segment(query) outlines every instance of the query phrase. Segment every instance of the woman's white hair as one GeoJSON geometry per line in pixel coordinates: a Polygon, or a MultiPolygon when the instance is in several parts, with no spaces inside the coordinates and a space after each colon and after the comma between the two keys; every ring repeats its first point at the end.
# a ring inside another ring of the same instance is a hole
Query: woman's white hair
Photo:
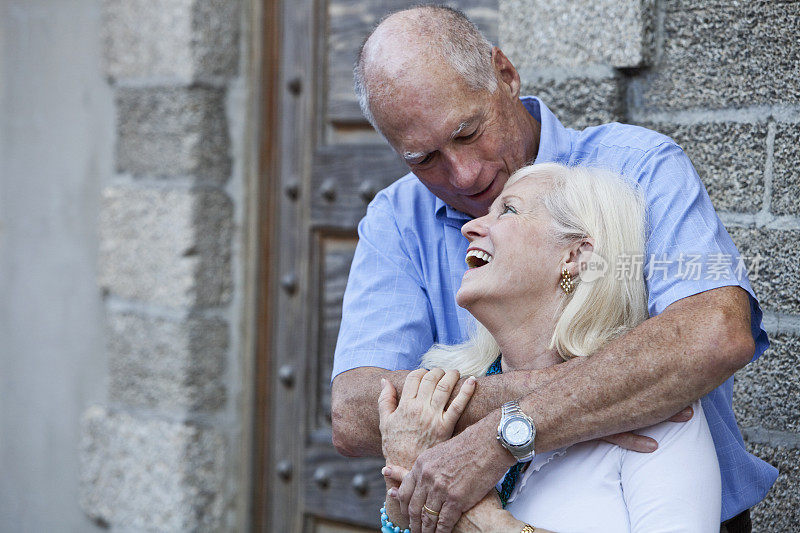
{"type": "Polygon", "coordinates": [[[418,41],[425,43],[425,49],[429,52],[442,57],[463,79],[472,90],[486,90],[493,94],[497,87],[497,82],[492,62],[492,45],[462,11],[443,5],[423,5],[389,14],[381,19],[362,44],[354,67],[354,88],[363,115],[379,133],[369,103],[375,98],[391,96],[376,83],[368,84],[366,80],[366,67],[370,60],[370,39],[377,28],[387,19],[399,14],[409,21],[405,31],[413,31],[418,41]]]}
{"type": "MultiPolygon", "coordinates": [[[[639,190],[616,173],[585,167],[570,167],[553,163],[524,166],[509,178],[506,187],[520,180],[535,177],[550,179],[552,186],[540,197],[552,218],[553,235],[559,245],[568,247],[588,237],[594,240],[594,253],[607,263],[605,274],[589,282],[574,278],[575,289],[568,295],[564,294],[549,348],[556,348],[563,359],[589,355],[612,339],[635,327],[648,317],[646,288],[642,272],[630,266],[644,251],[646,237],[644,200],[639,190]]],[[[429,368],[439,367],[459,370],[462,375],[483,376],[501,351],[488,329],[476,321],[476,327],[469,340],[459,345],[435,345],[422,357],[422,366],[429,368]]]]}

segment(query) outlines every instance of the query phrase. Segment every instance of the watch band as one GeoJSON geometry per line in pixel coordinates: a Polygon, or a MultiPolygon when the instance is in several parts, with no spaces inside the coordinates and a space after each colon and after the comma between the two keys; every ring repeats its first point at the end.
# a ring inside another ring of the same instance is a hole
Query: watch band
{"type": "Polygon", "coordinates": [[[509,416],[517,414],[522,415],[527,417],[521,409],[517,400],[513,400],[505,403],[502,406],[501,412],[501,416],[509,416]]]}
{"type": "Polygon", "coordinates": [[[521,533],[535,533],[536,529],[535,527],[531,525],[526,523],[525,525],[520,532],[521,533]]]}

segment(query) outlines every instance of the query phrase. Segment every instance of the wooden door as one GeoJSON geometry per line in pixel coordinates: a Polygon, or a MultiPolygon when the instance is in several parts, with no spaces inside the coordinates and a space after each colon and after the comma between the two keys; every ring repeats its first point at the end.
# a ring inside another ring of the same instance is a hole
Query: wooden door
{"type": "MultiPolygon", "coordinates": [[[[383,14],[417,3],[400,0],[297,0],[281,3],[279,16],[280,47],[274,97],[276,106],[274,117],[279,143],[261,148],[272,152],[277,177],[263,208],[271,210],[271,239],[262,239],[262,272],[275,282],[266,284],[269,301],[265,318],[271,320],[268,341],[260,343],[257,395],[256,452],[254,523],[256,530],[275,532],[311,532],[376,531],[384,492],[380,458],[349,459],[339,456],[331,444],[330,376],[346,281],[357,240],[356,228],[374,194],[407,172],[406,166],[362,117],[353,93],[352,66],[359,45],[370,28],[383,14]]],[[[453,3],[471,17],[491,41],[496,42],[497,0],[467,0],[453,3]]],[[[275,64],[265,64],[265,71],[274,70],[275,64]]]]}

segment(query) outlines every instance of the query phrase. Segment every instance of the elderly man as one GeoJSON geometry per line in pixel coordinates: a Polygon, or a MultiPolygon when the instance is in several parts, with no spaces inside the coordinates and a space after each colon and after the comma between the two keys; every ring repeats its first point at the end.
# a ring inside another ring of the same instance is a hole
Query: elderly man
{"type": "Polygon", "coordinates": [[[349,456],[381,453],[377,406],[381,377],[388,379],[399,389],[408,370],[418,367],[420,356],[435,342],[451,344],[465,339],[471,317],[454,303],[463,270],[467,243],[458,230],[469,218],[484,215],[514,170],[531,161],[602,166],[616,170],[639,183],[647,198],[651,231],[643,266],[649,288],[650,319],[587,359],[577,358],[549,368],[480,378],[477,391],[459,424],[461,433],[421,454],[399,491],[414,531],[450,531],[463,511],[478,502],[520,457],[606,436],[631,450],[654,451],[656,442],[627,432],[667,419],[701,396],[714,439],[723,479],[722,531],[750,531],[748,509],[763,498],[777,476],[775,469],[746,452],[731,409],[732,374],[764,351],[769,344],[761,325],[761,311],[745,274],[735,270],[739,256],[686,155],[668,138],[635,126],[611,124],[578,132],[565,129],[539,99],[520,96],[520,76],[500,49],[491,46],[463,15],[451,9],[431,6],[397,12],[385,18],[363,44],[356,67],[356,88],[364,114],[408,164],[412,172],[376,196],[359,227],[360,239],[348,282],[333,372],[333,439],[338,451],[349,456]],[[533,434],[520,450],[497,438],[503,403],[513,401],[530,420],[533,434]],[[706,260],[727,255],[729,266],[714,276],[681,276],[682,260],[696,252],[706,260]]]}

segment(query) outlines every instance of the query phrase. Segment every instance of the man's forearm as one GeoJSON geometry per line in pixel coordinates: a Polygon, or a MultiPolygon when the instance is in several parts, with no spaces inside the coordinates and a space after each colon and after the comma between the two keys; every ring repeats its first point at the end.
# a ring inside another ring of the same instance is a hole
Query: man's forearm
{"type": "Polygon", "coordinates": [[[558,378],[565,371],[580,363],[580,359],[573,359],[562,364],[543,369],[533,370],[521,370],[478,378],[476,390],[466,410],[462,415],[457,424],[455,433],[458,433],[480,420],[506,402],[520,398],[543,387],[551,381],[558,378]]]}
{"type": "Polygon", "coordinates": [[[333,444],[340,453],[347,456],[381,456],[382,454],[378,407],[377,401],[380,394],[380,379],[384,378],[390,381],[397,391],[401,394],[406,375],[410,372],[406,370],[391,371],[375,367],[359,367],[337,375],[332,384],[332,400],[331,411],[333,444]]]}

